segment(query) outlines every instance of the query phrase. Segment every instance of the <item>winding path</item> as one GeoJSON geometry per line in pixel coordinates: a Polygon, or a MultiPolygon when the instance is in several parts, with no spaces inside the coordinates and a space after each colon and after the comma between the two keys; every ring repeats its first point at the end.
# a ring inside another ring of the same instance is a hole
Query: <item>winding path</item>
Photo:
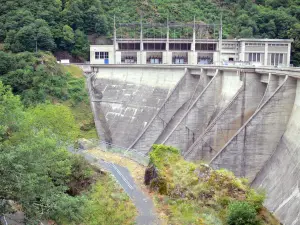
{"type": "Polygon", "coordinates": [[[132,200],[137,209],[139,214],[135,221],[139,225],[156,225],[160,224],[158,217],[155,213],[153,201],[146,195],[142,191],[135,182],[127,168],[123,167],[119,165],[102,160],[99,160],[90,154],[81,151],[80,154],[82,154],[89,162],[98,164],[100,167],[108,171],[113,175],[124,190],[132,200]]]}

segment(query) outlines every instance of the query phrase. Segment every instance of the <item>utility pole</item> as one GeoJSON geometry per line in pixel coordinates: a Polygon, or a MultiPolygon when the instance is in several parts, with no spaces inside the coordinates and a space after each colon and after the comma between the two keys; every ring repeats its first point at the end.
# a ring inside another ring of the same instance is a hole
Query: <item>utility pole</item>
{"type": "Polygon", "coordinates": [[[116,19],[114,14],[114,39],[113,43],[114,47],[114,64],[116,64],[116,49],[117,41],[116,38],[117,40],[116,34],[117,36],[116,29],[116,19]]]}
{"type": "Polygon", "coordinates": [[[143,52],[144,48],[143,43],[143,16],[141,13],[140,24],[140,64],[143,64],[143,55],[144,57],[143,52]]]}
{"type": "Polygon", "coordinates": [[[222,53],[222,32],[223,34],[222,29],[223,29],[222,26],[222,16],[223,12],[221,11],[220,25],[219,34],[219,63],[221,63],[222,53]]]}

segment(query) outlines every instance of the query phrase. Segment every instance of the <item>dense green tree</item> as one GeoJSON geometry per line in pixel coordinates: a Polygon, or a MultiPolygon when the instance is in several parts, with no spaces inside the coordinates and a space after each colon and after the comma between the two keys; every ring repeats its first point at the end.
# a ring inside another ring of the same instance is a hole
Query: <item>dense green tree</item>
{"type": "Polygon", "coordinates": [[[65,73],[57,63],[54,57],[47,54],[41,53],[36,54],[27,52],[13,55],[6,53],[0,51],[0,58],[8,59],[9,57],[11,63],[4,63],[0,62],[0,80],[2,80],[5,85],[11,85],[14,94],[20,95],[22,102],[27,106],[28,106],[49,101],[71,100],[74,104],[79,101],[85,100],[87,96],[84,90],[84,79],[76,79],[65,73]]]}
{"type": "Polygon", "coordinates": [[[9,212],[9,200],[13,201],[21,206],[25,214],[28,224],[37,224],[43,219],[55,219],[59,222],[62,219],[69,221],[77,221],[81,219],[81,215],[82,207],[85,201],[85,197],[72,197],[66,193],[69,189],[68,183],[74,179],[83,179],[81,174],[85,174],[85,178],[92,175],[91,170],[87,164],[83,164],[80,159],[75,158],[64,149],[70,142],[74,140],[78,133],[78,128],[72,115],[69,109],[63,106],[47,105],[42,105],[29,109],[25,111],[18,97],[13,95],[10,89],[0,82],[0,173],[1,177],[0,184],[1,188],[0,193],[1,204],[0,205],[0,215],[9,212]],[[76,170],[80,164],[81,171],[76,170]]]}
{"type": "MultiPolygon", "coordinates": [[[[212,1],[204,0],[189,0],[185,1],[173,0],[148,1],[146,5],[144,1],[92,0],[36,0],[28,1],[16,0],[14,1],[7,1],[0,6],[0,42],[5,40],[6,45],[6,49],[16,52],[25,51],[35,51],[35,39],[39,31],[41,37],[39,49],[55,51],[62,50],[70,52],[75,56],[79,56],[83,58],[87,55],[84,47],[80,53],[80,48],[75,42],[75,33],[72,41],[70,29],[67,30],[64,28],[69,27],[73,29],[73,33],[78,29],[82,31],[85,35],[96,34],[111,37],[113,26],[113,18],[115,14],[118,23],[139,21],[142,15],[144,22],[156,22],[165,23],[168,18],[169,21],[192,22],[194,16],[199,20],[208,23],[219,23],[222,12],[223,18],[224,30],[223,34],[224,38],[252,37],[263,38],[289,38],[288,32],[295,24],[299,23],[300,17],[300,11],[299,0],[261,0],[257,1],[245,0],[216,0],[212,1]],[[32,25],[38,19],[43,19],[48,25],[36,32],[32,25]],[[53,41],[55,41],[57,48],[53,45],[53,41]]],[[[293,46],[293,62],[299,63],[297,54],[298,50],[293,46]]],[[[183,36],[185,32],[177,32],[175,36],[183,36]]],[[[133,31],[130,31],[126,33],[130,36],[133,31]]],[[[149,35],[153,36],[155,32],[150,32],[149,35]]]]}
{"type": "Polygon", "coordinates": [[[56,47],[55,46],[54,40],[52,34],[48,25],[44,20],[39,19],[35,21],[35,22],[23,27],[19,30],[18,31],[14,30],[9,31],[9,32],[6,39],[5,38],[6,49],[10,50],[14,52],[33,51],[37,49],[46,50],[52,50],[56,47]]]}
{"type": "Polygon", "coordinates": [[[62,35],[60,45],[61,48],[65,50],[70,50],[72,47],[75,41],[75,37],[73,29],[70,26],[66,25],[64,27],[63,25],[62,31],[62,35]]]}
{"type": "Polygon", "coordinates": [[[75,44],[72,49],[72,54],[76,56],[81,57],[85,59],[87,59],[89,54],[89,45],[87,37],[83,32],[77,29],[75,32],[75,44]]]}

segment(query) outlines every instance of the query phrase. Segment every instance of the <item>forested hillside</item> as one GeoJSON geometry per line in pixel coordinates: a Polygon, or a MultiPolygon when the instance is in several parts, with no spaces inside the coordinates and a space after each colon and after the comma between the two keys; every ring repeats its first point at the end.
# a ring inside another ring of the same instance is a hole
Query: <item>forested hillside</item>
{"type": "Polygon", "coordinates": [[[300,65],[300,42],[299,38],[300,28],[300,0],[212,0],[140,0],[129,0],[125,1],[115,0],[16,0],[14,1],[4,1],[0,6],[0,42],[4,43],[4,49],[14,52],[29,51],[35,51],[36,45],[38,49],[51,51],[64,50],[84,59],[88,59],[88,46],[87,35],[93,34],[111,36],[113,24],[113,15],[117,17],[117,22],[132,22],[140,20],[142,14],[144,20],[150,22],[166,22],[168,17],[170,21],[192,21],[195,15],[197,20],[209,23],[219,23],[221,11],[223,15],[224,31],[224,38],[252,37],[271,38],[294,38],[292,64],[300,65]]]}
{"type": "Polygon", "coordinates": [[[77,74],[74,68],[57,64],[55,58],[50,54],[42,52],[34,53],[27,52],[17,53],[0,52],[0,188],[0,217],[20,210],[25,214],[24,223],[29,224],[38,224],[42,221],[53,220],[58,224],[82,224],[83,220],[87,224],[106,224],[106,221],[111,221],[111,224],[131,224],[135,216],[135,209],[127,196],[109,175],[92,166],[82,157],[70,153],[66,150],[74,145],[75,141],[80,137],[91,138],[96,136],[82,72],[77,74]]]}

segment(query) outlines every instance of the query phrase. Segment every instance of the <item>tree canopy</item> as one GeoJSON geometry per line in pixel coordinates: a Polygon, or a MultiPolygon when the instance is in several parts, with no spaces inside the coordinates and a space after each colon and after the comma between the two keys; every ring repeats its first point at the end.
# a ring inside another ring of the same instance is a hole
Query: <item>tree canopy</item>
{"type": "Polygon", "coordinates": [[[0,42],[5,42],[5,48],[14,52],[29,51],[35,51],[36,45],[38,49],[53,51],[62,50],[68,51],[75,56],[88,59],[88,35],[95,34],[111,37],[113,26],[113,17],[116,16],[117,23],[122,22],[135,22],[140,20],[141,16],[145,22],[160,22],[165,23],[169,18],[169,21],[192,22],[194,17],[198,20],[208,23],[219,23],[222,13],[224,28],[224,38],[254,37],[261,38],[295,38],[292,53],[292,63],[299,66],[300,60],[299,35],[294,35],[300,22],[300,0],[258,0],[254,1],[250,0],[188,0],[184,1],[174,0],[138,1],[132,0],[125,1],[111,0],[16,0],[14,1],[6,1],[0,5],[0,42]]]}

